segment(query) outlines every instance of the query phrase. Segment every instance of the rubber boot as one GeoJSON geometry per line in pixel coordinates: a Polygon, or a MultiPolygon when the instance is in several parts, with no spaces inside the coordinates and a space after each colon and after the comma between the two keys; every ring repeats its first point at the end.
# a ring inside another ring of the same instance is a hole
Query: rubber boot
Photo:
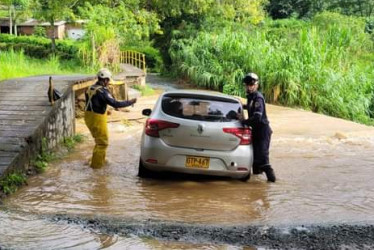
{"type": "Polygon", "coordinates": [[[254,175],[258,175],[263,173],[263,171],[260,167],[253,165],[252,167],[253,173],[254,175]]]}
{"type": "Polygon", "coordinates": [[[268,181],[273,182],[277,181],[276,180],[276,177],[274,171],[271,166],[272,165],[267,165],[262,168],[266,175],[268,181]]]}

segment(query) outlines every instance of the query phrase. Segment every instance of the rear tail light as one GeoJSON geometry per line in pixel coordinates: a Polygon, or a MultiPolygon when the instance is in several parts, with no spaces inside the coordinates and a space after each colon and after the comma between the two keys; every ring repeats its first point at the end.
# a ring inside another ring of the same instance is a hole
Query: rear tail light
{"type": "Polygon", "coordinates": [[[247,145],[251,144],[252,140],[252,134],[250,129],[248,128],[223,128],[223,130],[225,133],[229,133],[234,135],[238,137],[240,140],[240,145],[247,145]]]}
{"type": "Polygon", "coordinates": [[[179,127],[179,124],[161,120],[153,119],[147,119],[145,127],[145,132],[148,136],[155,137],[159,137],[159,131],[164,129],[171,128],[175,128],[179,127]]]}
{"type": "Polygon", "coordinates": [[[157,164],[158,163],[157,159],[149,158],[151,159],[147,159],[146,162],[148,163],[157,164]]]}

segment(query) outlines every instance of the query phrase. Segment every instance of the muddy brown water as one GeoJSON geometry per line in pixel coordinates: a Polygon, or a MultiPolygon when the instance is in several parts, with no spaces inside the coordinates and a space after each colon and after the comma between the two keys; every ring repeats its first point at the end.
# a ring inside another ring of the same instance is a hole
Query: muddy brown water
{"type": "MultiPolygon", "coordinates": [[[[246,183],[229,179],[202,179],[184,178],[176,180],[170,179],[140,179],[136,176],[139,157],[139,148],[144,119],[136,118],[130,127],[126,122],[114,121],[109,124],[110,132],[110,145],[108,151],[109,164],[104,169],[94,170],[88,167],[87,162],[92,152],[93,142],[81,120],[77,120],[77,130],[88,136],[89,140],[77,146],[76,150],[66,158],[53,162],[45,173],[30,178],[28,184],[4,201],[4,205],[0,209],[0,246],[18,249],[69,247],[83,249],[107,248],[115,249],[244,249],[235,246],[210,244],[186,244],[175,242],[166,242],[134,236],[128,237],[111,236],[86,230],[77,225],[58,223],[42,219],[42,215],[69,214],[92,216],[108,216],[114,218],[135,218],[140,221],[150,219],[164,221],[195,223],[210,225],[236,225],[247,224],[280,225],[310,223],[374,223],[374,152],[374,128],[338,119],[298,110],[269,105],[269,115],[274,132],[271,147],[271,161],[278,177],[277,183],[267,183],[264,175],[254,176],[246,183]]],[[[155,97],[141,98],[132,112],[118,113],[117,116],[130,117],[145,107],[152,107],[155,97]]]]}

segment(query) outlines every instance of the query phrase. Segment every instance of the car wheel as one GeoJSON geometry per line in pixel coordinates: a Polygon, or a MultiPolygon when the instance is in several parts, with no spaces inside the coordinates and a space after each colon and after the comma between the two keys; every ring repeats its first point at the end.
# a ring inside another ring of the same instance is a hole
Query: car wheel
{"type": "Polygon", "coordinates": [[[251,173],[247,173],[249,174],[247,175],[246,176],[239,179],[241,181],[246,182],[250,179],[251,175],[251,173]]]}
{"type": "Polygon", "coordinates": [[[139,160],[138,175],[138,177],[145,178],[151,177],[153,176],[153,172],[152,171],[147,169],[148,168],[145,168],[141,160],[139,160]]]}

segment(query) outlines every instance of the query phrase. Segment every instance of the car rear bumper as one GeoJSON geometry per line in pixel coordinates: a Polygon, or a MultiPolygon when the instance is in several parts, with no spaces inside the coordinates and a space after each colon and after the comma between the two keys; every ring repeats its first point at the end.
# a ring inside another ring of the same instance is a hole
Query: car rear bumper
{"type": "Polygon", "coordinates": [[[242,178],[248,175],[250,172],[253,161],[252,145],[239,145],[235,150],[228,151],[199,150],[187,148],[170,147],[158,138],[154,138],[146,136],[143,139],[141,154],[141,160],[145,168],[154,171],[167,171],[192,174],[219,176],[225,176],[235,178],[242,178]],[[186,156],[203,157],[209,157],[210,161],[209,168],[205,169],[186,167],[186,156]]]}
{"type": "Polygon", "coordinates": [[[198,169],[193,169],[185,167],[181,167],[165,166],[155,164],[143,163],[143,166],[148,169],[152,171],[159,172],[172,172],[188,174],[203,175],[215,176],[228,177],[238,179],[246,177],[250,172],[249,170],[247,171],[234,171],[226,170],[222,171],[220,170],[198,169]]]}

